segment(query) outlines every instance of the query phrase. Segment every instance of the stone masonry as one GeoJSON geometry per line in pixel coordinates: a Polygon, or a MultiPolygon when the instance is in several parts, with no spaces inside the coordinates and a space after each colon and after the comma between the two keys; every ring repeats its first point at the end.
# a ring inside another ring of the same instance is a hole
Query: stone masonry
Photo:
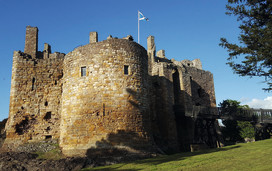
{"type": "MultiPolygon", "coordinates": [[[[51,54],[51,46],[45,42],[43,51],[38,51],[38,27],[26,26],[25,52],[15,51],[13,57],[13,61],[9,117],[5,128],[6,136],[2,149],[7,150],[15,150],[19,145],[29,142],[35,142],[47,139],[57,139],[64,154],[68,156],[85,155],[92,149],[107,148],[116,148],[140,151],[153,151],[158,148],[164,151],[176,152],[182,150],[188,150],[191,143],[202,143],[212,146],[216,145],[217,138],[207,138],[206,134],[216,137],[214,128],[209,128],[200,137],[195,119],[187,116],[194,108],[205,107],[216,107],[213,79],[211,72],[202,70],[202,65],[199,59],[191,61],[186,60],[180,61],[170,60],[166,58],[164,49],[157,52],[153,35],[147,38],[148,46],[147,50],[135,42],[131,36],[121,39],[110,37],[106,40],[98,42],[98,32],[91,32],[89,37],[90,43],[79,47],[66,54],[56,52],[51,54]]],[[[215,123],[215,120],[210,120],[209,123],[215,123]]]]}

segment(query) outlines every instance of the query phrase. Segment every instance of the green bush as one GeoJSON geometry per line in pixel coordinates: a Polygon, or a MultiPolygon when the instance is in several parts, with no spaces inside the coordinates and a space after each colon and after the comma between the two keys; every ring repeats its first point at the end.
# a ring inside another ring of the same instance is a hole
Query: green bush
{"type": "Polygon", "coordinates": [[[239,129],[240,127],[239,134],[240,136],[245,139],[246,138],[251,138],[249,139],[255,138],[255,130],[253,126],[250,122],[246,121],[237,121],[238,125],[239,129]]]}
{"type": "Polygon", "coordinates": [[[221,103],[219,105],[221,108],[221,114],[224,116],[228,116],[234,119],[229,119],[223,120],[224,127],[220,128],[222,129],[223,136],[225,140],[225,143],[234,143],[244,141],[246,138],[253,139],[255,138],[255,131],[254,127],[251,123],[247,121],[239,121],[238,122],[239,118],[243,120],[243,117],[246,117],[246,114],[242,111],[245,109],[249,109],[249,106],[245,105],[240,105],[239,101],[227,99],[228,100],[225,100],[221,103]]]}
{"type": "Polygon", "coordinates": [[[236,120],[223,120],[224,127],[221,127],[221,130],[225,141],[225,145],[230,144],[236,144],[234,143],[239,142],[243,141],[243,139],[240,135],[240,127],[239,129],[238,124],[236,120]]]}

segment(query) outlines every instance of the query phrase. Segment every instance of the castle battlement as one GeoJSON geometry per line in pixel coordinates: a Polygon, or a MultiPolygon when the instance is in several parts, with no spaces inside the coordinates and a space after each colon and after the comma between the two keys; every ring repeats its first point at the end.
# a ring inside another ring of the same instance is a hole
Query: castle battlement
{"type": "Polygon", "coordinates": [[[22,52],[21,55],[22,57],[30,59],[38,59],[57,58],[62,58],[66,55],[63,53],[57,52],[51,53],[51,47],[48,43],[44,43],[44,49],[41,53],[41,51],[38,51],[38,28],[36,27],[27,26],[26,29],[25,46],[23,54],[22,52]]]}

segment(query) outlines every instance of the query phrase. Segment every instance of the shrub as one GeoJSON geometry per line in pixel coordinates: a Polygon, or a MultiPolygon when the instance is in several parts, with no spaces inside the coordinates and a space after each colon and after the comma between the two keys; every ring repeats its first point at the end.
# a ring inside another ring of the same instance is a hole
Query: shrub
{"type": "Polygon", "coordinates": [[[238,125],[239,129],[240,127],[239,134],[240,136],[245,139],[246,138],[251,138],[249,139],[255,138],[255,131],[253,126],[250,122],[246,121],[237,121],[238,125]]]}

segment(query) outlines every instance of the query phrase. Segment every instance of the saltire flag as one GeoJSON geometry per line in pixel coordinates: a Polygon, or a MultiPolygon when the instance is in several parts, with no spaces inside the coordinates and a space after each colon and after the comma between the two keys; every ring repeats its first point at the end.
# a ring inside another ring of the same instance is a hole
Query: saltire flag
{"type": "Polygon", "coordinates": [[[139,10],[138,13],[139,20],[144,20],[149,21],[149,19],[144,16],[139,10]]]}

